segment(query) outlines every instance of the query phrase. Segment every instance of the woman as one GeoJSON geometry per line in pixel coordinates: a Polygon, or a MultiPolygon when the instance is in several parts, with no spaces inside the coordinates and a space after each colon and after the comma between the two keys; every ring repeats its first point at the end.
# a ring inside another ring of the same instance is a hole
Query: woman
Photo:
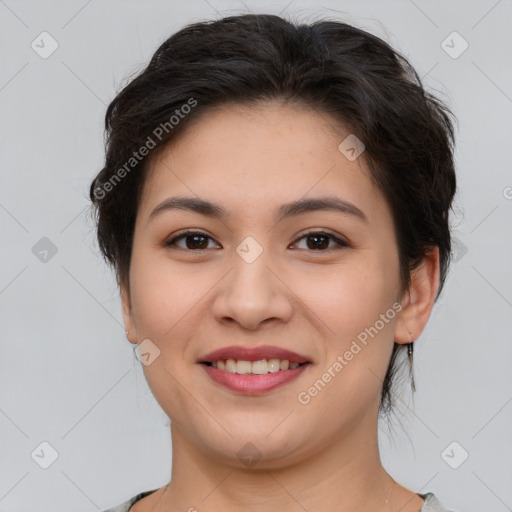
{"type": "Polygon", "coordinates": [[[344,23],[326,20],[303,26],[272,15],[243,15],[187,26],[160,45],[147,68],[118,94],[106,113],[107,142],[105,167],[91,184],[91,199],[97,209],[99,247],[117,274],[128,341],[136,345],[145,375],[155,398],[171,420],[172,474],[169,484],[140,494],[109,511],[354,511],[424,512],[445,510],[432,493],[420,494],[401,486],[382,467],[378,446],[378,417],[392,409],[394,374],[402,356],[412,361],[412,345],[424,329],[444,282],[450,259],[449,213],[456,187],[453,159],[453,129],[449,109],[425,91],[410,64],[379,38],[344,23]]]}

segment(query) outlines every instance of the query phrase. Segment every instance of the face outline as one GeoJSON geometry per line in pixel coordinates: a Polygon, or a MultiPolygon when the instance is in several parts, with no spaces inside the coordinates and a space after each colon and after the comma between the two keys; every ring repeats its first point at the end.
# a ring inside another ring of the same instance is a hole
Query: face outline
{"type": "Polygon", "coordinates": [[[398,253],[391,212],[381,192],[373,186],[363,157],[350,161],[337,147],[350,134],[325,114],[277,103],[264,103],[255,108],[230,105],[206,114],[156,159],[146,181],[136,221],[130,272],[130,292],[122,288],[123,316],[129,339],[133,344],[148,339],[157,346],[161,354],[143,370],[152,392],[176,429],[200,452],[229,465],[243,466],[240,455],[250,442],[259,454],[258,468],[277,468],[306,459],[329,448],[360,445],[375,434],[381,386],[394,342],[406,343],[417,338],[428,320],[435,298],[439,276],[438,253],[435,249],[413,275],[411,293],[400,296],[398,253]],[[267,393],[255,396],[242,395],[213,382],[197,360],[216,349],[234,345],[252,346],[273,345],[305,355],[311,363],[298,377],[267,393]],[[368,219],[333,211],[313,211],[277,221],[276,212],[280,205],[304,198],[334,196],[357,206],[368,219]],[[151,211],[171,196],[197,197],[220,205],[231,214],[222,220],[183,210],[166,210],[149,218],[151,211]],[[203,232],[208,248],[201,255],[186,247],[186,238],[171,247],[164,244],[186,231],[203,232]],[[348,244],[338,247],[333,239],[322,239],[329,248],[315,251],[303,233],[327,232],[348,244]],[[236,249],[250,235],[264,251],[249,264],[236,249]],[[377,331],[363,345],[360,334],[377,331]],[[316,393],[310,391],[319,380],[323,381],[316,393]]]}

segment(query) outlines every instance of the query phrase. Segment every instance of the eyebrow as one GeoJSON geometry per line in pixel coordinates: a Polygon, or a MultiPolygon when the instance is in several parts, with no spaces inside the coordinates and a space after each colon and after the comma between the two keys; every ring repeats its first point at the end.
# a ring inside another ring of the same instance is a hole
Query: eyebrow
{"type": "MultiPolygon", "coordinates": [[[[315,211],[334,211],[354,216],[367,223],[368,219],[364,212],[351,203],[334,196],[323,197],[302,199],[284,204],[277,211],[277,220],[280,221],[286,218],[295,216],[315,211]]],[[[216,204],[206,200],[194,197],[169,197],[155,207],[149,215],[148,222],[162,212],[172,210],[182,210],[194,212],[212,218],[227,219],[229,216],[229,211],[216,204]]]]}

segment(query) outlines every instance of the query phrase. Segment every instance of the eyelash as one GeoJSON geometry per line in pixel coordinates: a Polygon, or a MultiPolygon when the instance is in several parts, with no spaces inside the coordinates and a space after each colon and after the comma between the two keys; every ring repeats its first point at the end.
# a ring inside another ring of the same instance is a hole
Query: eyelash
{"type": "MultiPolygon", "coordinates": [[[[318,253],[323,253],[330,252],[334,250],[341,250],[339,249],[350,247],[348,243],[329,232],[323,231],[311,231],[309,232],[301,232],[299,237],[294,244],[306,237],[316,235],[324,236],[335,242],[337,246],[322,250],[316,250],[301,249],[309,252],[318,253]]],[[[197,231],[185,231],[172,238],[164,243],[165,247],[171,247],[175,245],[178,240],[191,236],[198,235],[213,240],[213,238],[203,232],[197,231]]],[[[187,252],[191,252],[199,254],[205,253],[208,249],[185,249],[177,247],[187,252]]]]}

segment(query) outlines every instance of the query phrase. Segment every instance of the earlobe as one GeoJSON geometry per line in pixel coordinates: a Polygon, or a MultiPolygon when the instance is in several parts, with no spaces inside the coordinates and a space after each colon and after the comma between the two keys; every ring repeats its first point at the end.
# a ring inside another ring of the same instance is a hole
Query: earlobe
{"type": "Polygon", "coordinates": [[[134,344],[138,344],[136,333],[135,325],[133,319],[133,313],[130,294],[128,290],[123,286],[120,291],[121,293],[121,298],[123,319],[126,332],[126,336],[129,341],[134,344]]]}
{"type": "Polygon", "coordinates": [[[396,343],[403,344],[416,340],[424,329],[430,316],[436,297],[439,285],[440,268],[439,265],[439,247],[432,247],[421,263],[411,274],[411,285],[402,302],[402,309],[398,318],[396,325],[394,338],[396,343]]]}

